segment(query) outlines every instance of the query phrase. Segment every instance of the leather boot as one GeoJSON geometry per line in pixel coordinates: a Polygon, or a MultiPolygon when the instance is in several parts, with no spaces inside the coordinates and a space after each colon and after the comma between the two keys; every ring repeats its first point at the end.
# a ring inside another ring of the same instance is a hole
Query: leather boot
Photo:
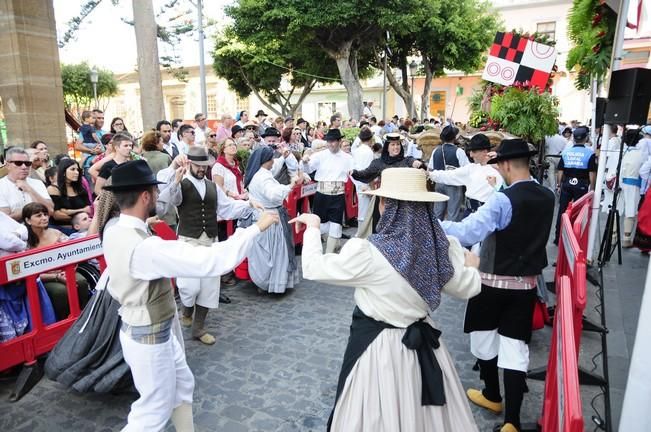
{"type": "Polygon", "coordinates": [[[195,314],[194,319],[192,325],[192,337],[198,340],[207,345],[211,345],[215,343],[216,340],[214,336],[206,332],[204,328],[205,322],[206,317],[209,309],[205,307],[201,306],[197,304],[195,307],[195,314]]]}
{"type": "Polygon", "coordinates": [[[182,308],[181,323],[183,327],[190,327],[192,324],[192,317],[194,310],[194,306],[186,307],[188,306],[182,305],[182,308]]]}
{"type": "Polygon", "coordinates": [[[330,236],[328,236],[326,246],[325,253],[334,253],[338,243],[338,239],[330,236]]]}
{"type": "Polygon", "coordinates": [[[175,428],[176,432],[194,432],[192,404],[183,403],[174,409],[172,413],[171,420],[175,428]]]}

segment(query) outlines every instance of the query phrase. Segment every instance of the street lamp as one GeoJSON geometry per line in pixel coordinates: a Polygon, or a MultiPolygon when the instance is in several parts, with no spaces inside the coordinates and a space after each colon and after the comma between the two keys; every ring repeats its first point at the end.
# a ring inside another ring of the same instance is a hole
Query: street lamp
{"type": "MultiPolygon", "coordinates": [[[[415,107],[414,96],[414,81],[415,75],[417,72],[418,67],[418,63],[414,60],[411,60],[413,61],[409,64],[409,68],[411,79],[411,89],[412,105],[411,109],[415,107]]],[[[411,117],[415,117],[415,112],[413,112],[411,117]]]]}
{"type": "Polygon", "coordinates": [[[98,76],[99,74],[97,68],[94,66],[90,71],[90,80],[92,84],[95,104],[95,108],[97,108],[97,90],[98,76]]]}

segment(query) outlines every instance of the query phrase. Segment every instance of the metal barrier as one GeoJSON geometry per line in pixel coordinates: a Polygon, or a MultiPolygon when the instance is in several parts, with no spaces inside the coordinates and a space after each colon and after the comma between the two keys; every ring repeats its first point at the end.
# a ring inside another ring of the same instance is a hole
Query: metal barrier
{"type": "Polygon", "coordinates": [[[43,373],[37,362],[38,357],[49,352],[56,344],[80,314],[80,309],[75,272],[77,264],[92,259],[99,259],[101,269],[105,268],[101,243],[97,235],[10,255],[0,258],[0,286],[11,282],[24,281],[26,285],[26,292],[31,322],[31,330],[27,333],[0,344],[0,372],[21,364],[25,365],[18,378],[16,388],[10,399],[14,401],[19,399],[39,381],[43,373]],[[42,273],[63,268],[66,276],[66,284],[70,315],[50,325],[43,324],[37,284],[37,279],[42,273]]]}
{"type": "Polygon", "coordinates": [[[562,276],[558,282],[558,289],[557,293],[558,305],[554,320],[551,344],[547,367],[548,371],[545,386],[542,416],[541,421],[543,432],[584,432],[584,425],[578,375],[577,358],[577,352],[573,338],[575,334],[573,312],[573,303],[570,280],[569,276],[562,276]]]}

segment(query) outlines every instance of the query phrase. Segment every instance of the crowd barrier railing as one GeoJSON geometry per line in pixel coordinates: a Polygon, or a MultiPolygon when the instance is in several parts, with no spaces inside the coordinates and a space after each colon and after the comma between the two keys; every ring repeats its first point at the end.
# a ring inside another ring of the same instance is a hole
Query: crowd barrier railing
{"type": "Polygon", "coordinates": [[[99,259],[101,269],[105,268],[100,238],[96,235],[6,256],[0,258],[0,286],[10,283],[24,281],[29,311],[31,330],[27,333],[0,344],[0,372],[18,365],[25,365],[18,378],[16,391],[11,395],[10,400],[17,400],[33,387],[44,374],[37,363],[38,357],[49,352],[56,344],[81,313],[80,309],[75,272],[77,264],[92,259],[99,259]],[[50,325],[43,324],[37,280],[40,274],[55,270],[64,270],[66,277],[66,284],[70,315],[50,325]]]}
{"type": "Polygon", "coordinates": [[[545,384],[543,407],[541,422],[543,432],[584,432],[584,425],[578,376],[577,355],[576,346],[573,339],[575,335],[571,284],[569,276],[562,276],[558,282],[557,298],[558,300],[557,313],[555,314],[547,368],[547,376],[545,384]]]}
{"type": "MultiPolygon", "coordinates": [[[[300,213],[310,213],[310,209],[309,196],[314,195],[317,190],[317,183],[315,182],[308,183],[297,185],[293,188],[285,201],[284,205],[288,213],[289,218],[291,219],[295,217],[300,213]]],[[[302,244],[305,227],[304,227],[297,232],[293,229],[294,243],[296,245],[302,244]]]]}

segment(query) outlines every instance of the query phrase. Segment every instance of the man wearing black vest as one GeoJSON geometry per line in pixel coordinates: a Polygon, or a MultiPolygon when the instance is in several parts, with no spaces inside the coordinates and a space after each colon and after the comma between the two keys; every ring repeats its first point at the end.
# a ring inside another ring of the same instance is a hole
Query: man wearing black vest
{"type": "MultiPolygon", "coordinates": [[[[429,170],[449,170],[470,164],[467,156],[463,150],[454,143],[459,130],[454,125],[447,125],[442,130],[440,136],[442,144],[432,153],[428,166],[429,170]]],[[[434,212],[439,220],[459,221],[462,217],[461,204],[463,201],[463,186],[453,186],[440,183],[436,183],[435,191],[447,195],[450,199],[446,202],[434,203],[434,212]]]]}
{"type": "MultiPolygon", "coordinates": [[[[160,204],[157,209],[159,214],[172,206],[177,207],[179,218],[177,232],[180,240],[194,245],[211,246],[217,239],[218,228],[217,219],[226,220],[246,218],[254,211],[250,201],[234,200],[226,196],[220,187],[205,178],[206,170],[215,162],[204,147],[195,146],[188,149],[186,172],[181,176],[176,162],[166,169],[159,172],[159,179],[164,179],[169,185],[162,190],[158,200],[160,204]]],[[[209,309],[217,308],[219,304],[220,282],[219,276],[199,279],[177,278],[177,284],[182,305],[181,324],[186,327],[192,326],[192,337],[208,345],[215,344],[215,337],[207,332],[204,327],[206,316],[209,309]]]]}
{"type": "Polygon", "coordinates": [[[482,241],[480,256],[481,293],[469,301],[466,312],[464,331],[470,334],[471,351],[478,359],[481,377],[485,386],[484,390],[469,389],[466,394],[472,402],[495,413],[505,412],[504,423],[500,428],[500,432],[518,432],[520,428],[520,410],[526,385],[525,381],[529,358],[528,344],[531,338],[533,313],[536,296],[536,278],[547,265],[546,248],[554,212],[554,193],[530,178],[529,159],[537,151],[530,151],[527,143],[521,139],[503,140],[497,151],[497,156],[487,163],[496,163],[508,187],[492,195],[484,205],[461,222],[443,221],[442,225],[447,234],[458,238],[465,247],[482,241]],[[498,366],[504,369],[505,402],[503,407],[498,375],[498,366]]]}

